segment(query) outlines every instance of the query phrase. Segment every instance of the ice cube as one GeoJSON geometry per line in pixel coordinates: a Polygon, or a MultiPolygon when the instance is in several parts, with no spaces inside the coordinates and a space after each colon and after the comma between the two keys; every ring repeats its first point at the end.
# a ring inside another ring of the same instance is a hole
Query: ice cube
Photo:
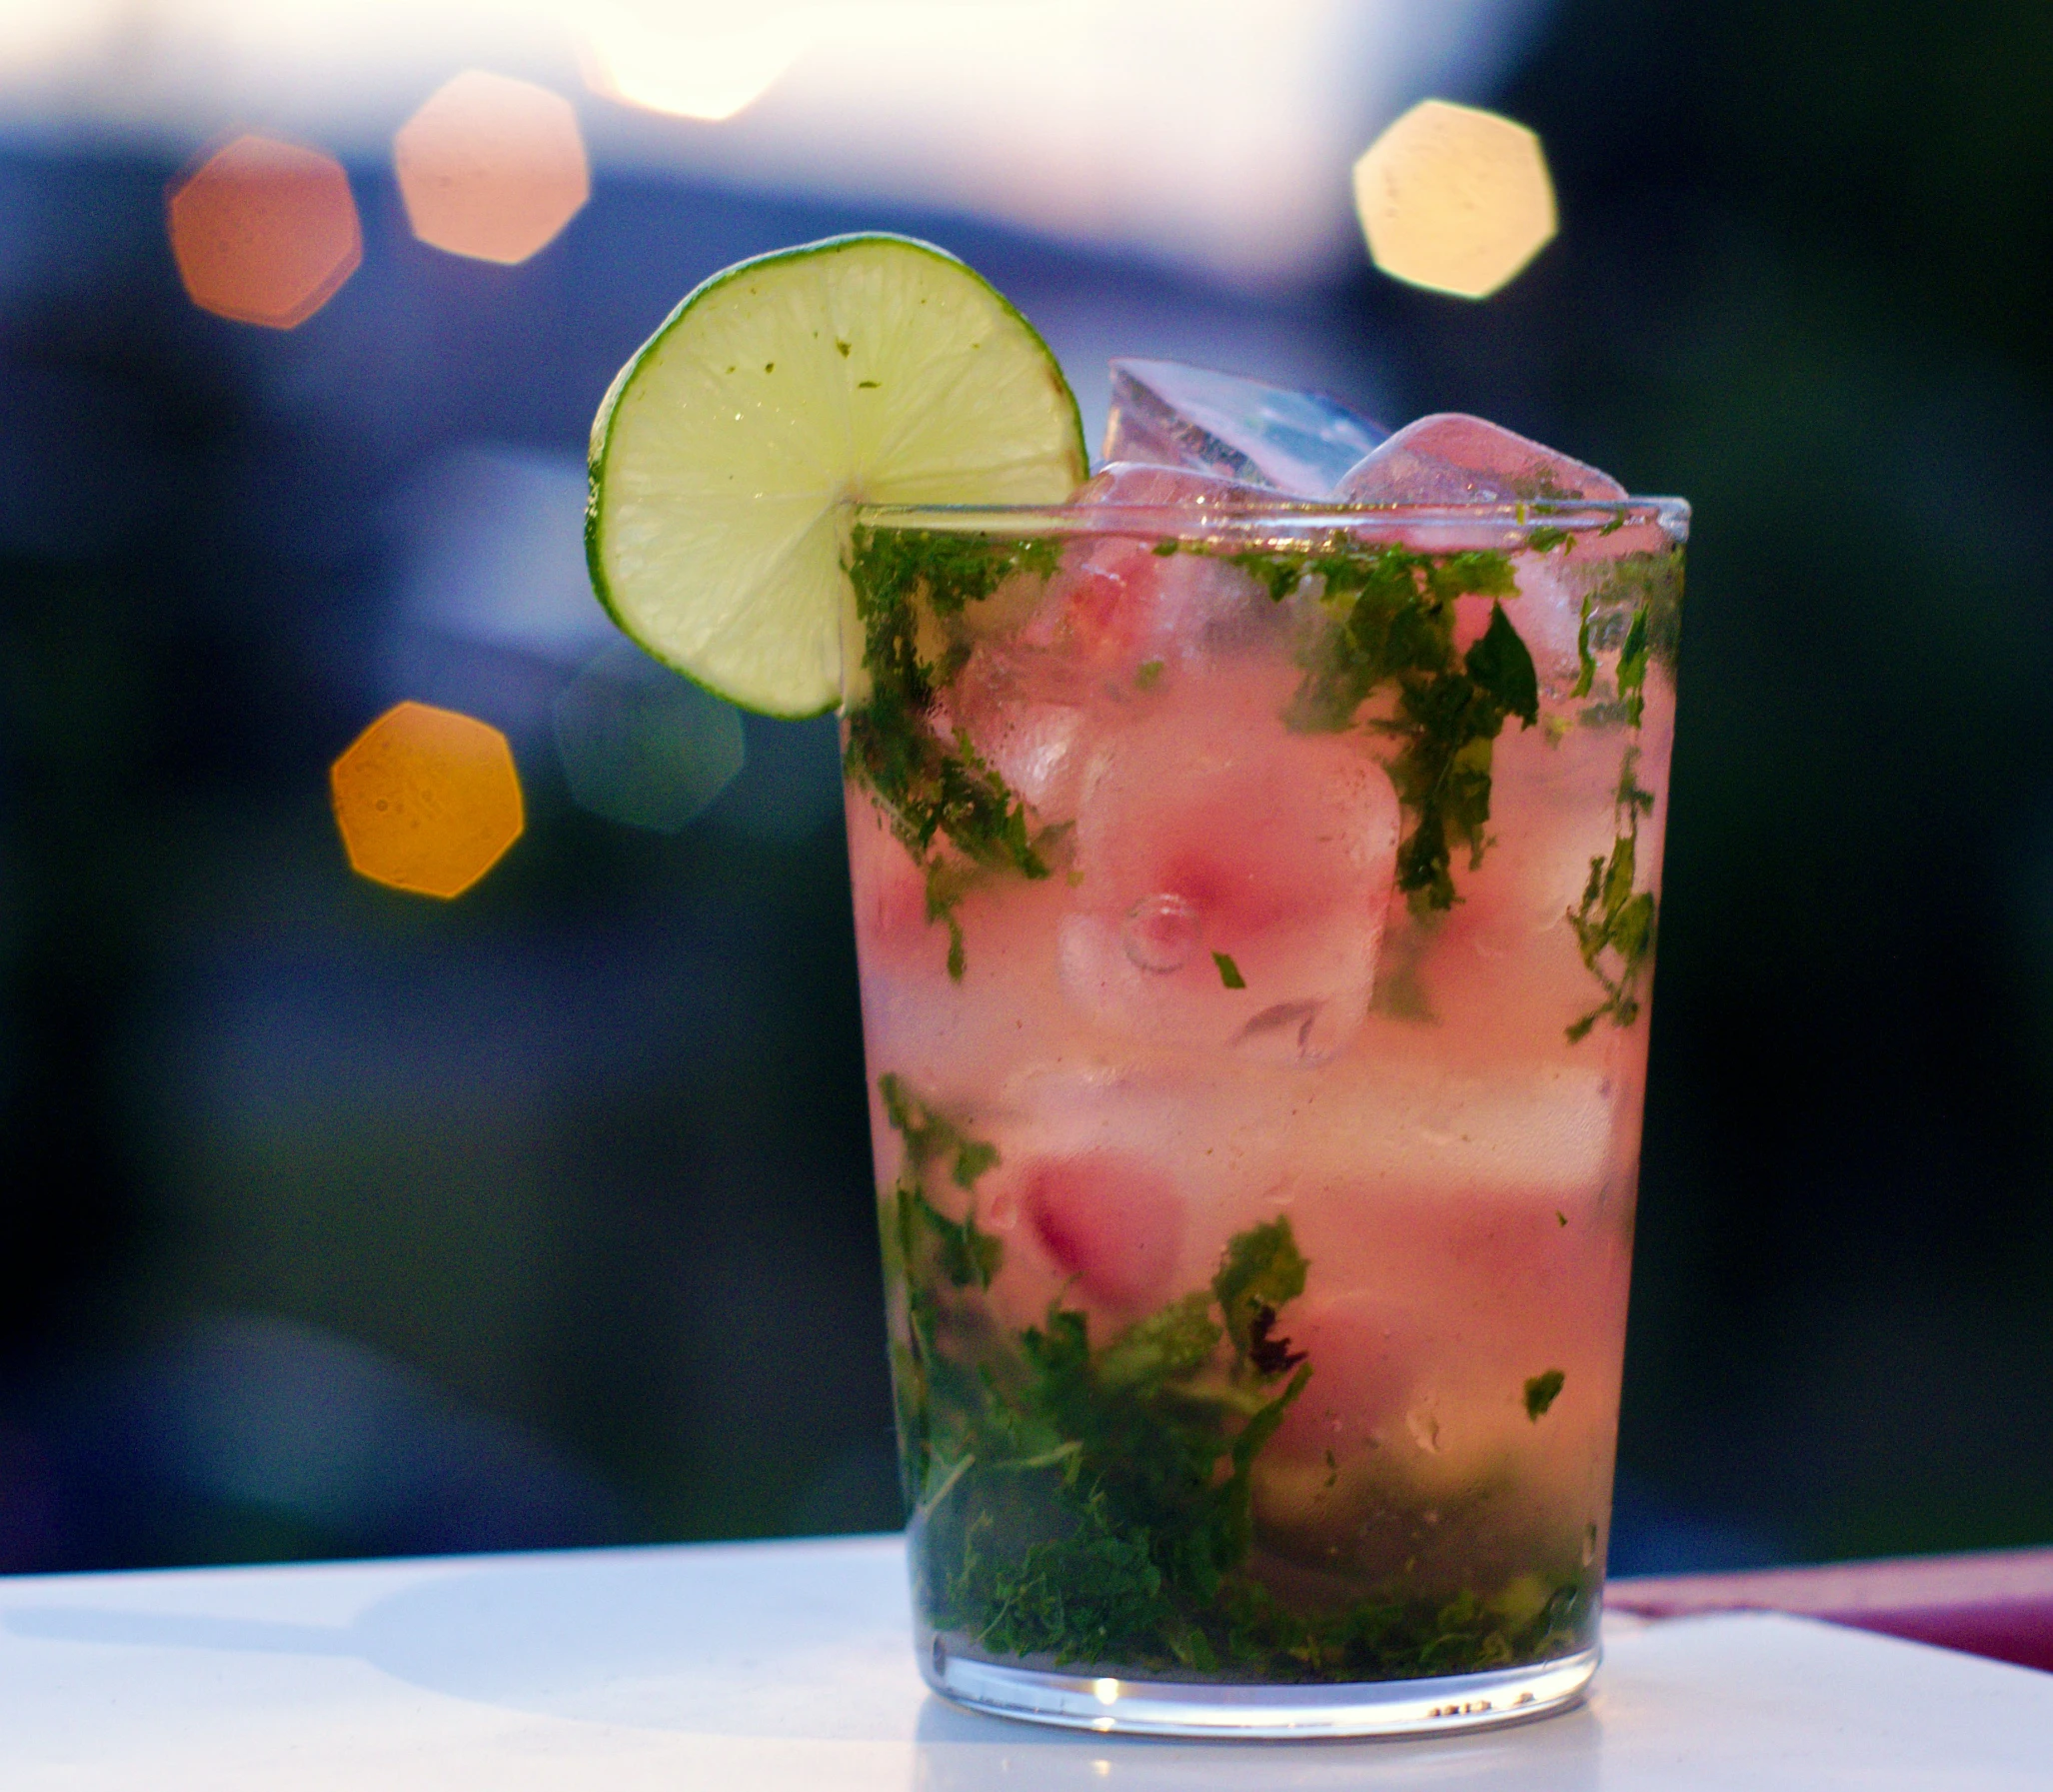
{"type": "Polygon", "coordinates": [[[1274,694],[1249,691],[1243,668],[1193,666],[1172,692],[1099,740],[1084,775],[1076,830],[1074,903],[1059,925],[1058,952],[1064,989],[1093,1018],[1122,1032],[1169,1044],[1218,1048],[1284,1064],[1318,1062],[1344,1045],[1365,1017],[1392,876],[1399,815],[1387,776],[1358,740],[1282,734],[1261,705],[1274,694]]]}
{"type": "Polygon", "coordinates": [[[1110,408],[1102,458],[1109,462],[1134,461],[1199,470],[1308,499],[1329,493],[1340,476],[1382,442],[1386,432],[1319,393],[1287,389],[1256,380],[1172,362],[1118,358],[1110,363],[1110,408]]]}
{"type": "MultiPolygon", "coordinates": [[[[1115,533],[1117,520],[1108,518],[1107,534],[1071,543],[1059,571],[1043,587],[1039,603],[1005,650],[1021,686],[1063,702],[1095,701],[1104,678],[1131,692],[1145,691],[1167,665],[1206,658],[1225,645],[1242,645],[1288,626],[1289,619],[1238,568],[1205,554],[1163,552],[1152,535],[1115,533]]],[[[1201,477],[1170,469],[1134,469],[1170,481],[1201,477]]]]}
{"type": "Polygon", "coordinates": [[[1226,508],[1257,505],[1274,498],[1274,489],[1193,468],[1132,461],[1115,461],[1104,466],[1077,492],[1072,502],[1079,505],[1101,504],[1164,507],[1226,508]]]}
{"type": "Polygon", "coordinates": [[[1184,1201],[1167,1175],[1144,1156],[1116,1150],[1097,1150],[1075,1155],[1039,1157],[1026,1165],[1016,1193],[1036,1241],[1058,1271],[1091,1303],[1115,1309],[1143,1310],[1170,1292],[1168,1284],[1178,1258],[1185,1214],[1184,1201]]]}
{"type": "Polygon", "coordinates": [[[935,726],[945,741],[965,732],[982,760],[1031,809],[1040,825],[1072,820],[1081,769],[1077,753],[1086,719],[1081,705],[1088,682],[1056,656],[1027,653],[1007,642],[979,643],[961,674],[936,705],[935,726]]]}
{"type": "Polygon", "coordinates": [[[1302,1396],[1286,1414],[1276,1434],[1276,1451],[1284,1456],[1353,1457],[1370,1447],[1405,1405],[1417,1376],[1425,1329],[1410,1312],[1378,1291],[1355,1289],[1334,1295],[1316,1296],[1291,1304],[1278,1328],[1292,1348],[1304,1351],[1314,1373],[1302,1396]]]}
{"type": "Polygon", "coordinates": [[[1572,499],[1615,501],[1627,497],[1623,487],[1602,472],[1481,419],[1463,414],[1434,414],[1405,426],[1347,471],[1334,488],[1334,496],[1349,503],[1439,505],[1572,499]]]}

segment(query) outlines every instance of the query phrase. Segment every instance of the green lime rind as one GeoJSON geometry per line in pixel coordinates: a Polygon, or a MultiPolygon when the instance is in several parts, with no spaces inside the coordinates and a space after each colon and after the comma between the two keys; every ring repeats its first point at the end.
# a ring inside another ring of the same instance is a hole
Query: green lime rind
{"type": "Polygon", "coordinates": [[[844,503],[1063,503],[1088,473],[1078,407],[1048,347],[1015,307],[958,258],[917,238],[871,232],[828,239],[736,264],[695,287],[613,380],[593,424],[585,546],[594,591],[615,622],[651,655],[721,697],[760,714],[797,719],[834,709],[843,699],[842,654],[851,604],[843,537],[844,503]]]}

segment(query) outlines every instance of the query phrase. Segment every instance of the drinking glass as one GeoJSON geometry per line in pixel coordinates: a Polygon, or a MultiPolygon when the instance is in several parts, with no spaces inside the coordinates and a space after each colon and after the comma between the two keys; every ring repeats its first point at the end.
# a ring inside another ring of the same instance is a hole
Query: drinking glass
{"type": "Polygon", "coordinates": [[[1678,500],[1365,508],[1240,501],[1205,505],[852,511],[844,718],[847,814],[919,1660],[937,1692],[982,1710],[1100,1730],[1243,1736],[1357,1735],[1494,1725],[1573,1703],[1596,1670],[1658,903],[1687,507],[1678,500]]]}

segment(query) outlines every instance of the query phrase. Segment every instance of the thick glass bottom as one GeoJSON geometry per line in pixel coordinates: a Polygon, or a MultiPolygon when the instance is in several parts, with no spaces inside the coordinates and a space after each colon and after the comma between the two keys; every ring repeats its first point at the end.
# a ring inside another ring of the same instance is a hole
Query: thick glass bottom
{"type": "Polygon", "coordinates": [[[1450,1676],[1364,1683],[1251,1685],[1089,1677],[999,1665],[952,1653],[939,1637],[921,1663],[928,1682],[940,1695],[981,1712],[1099,1732],[1191,1737],[1316,1739],[1444,1733],[1520,1721],[1568,1708],[1583,1697],[1601,1657],[1597,1647],[1534,1665],[1450,1676]]]}

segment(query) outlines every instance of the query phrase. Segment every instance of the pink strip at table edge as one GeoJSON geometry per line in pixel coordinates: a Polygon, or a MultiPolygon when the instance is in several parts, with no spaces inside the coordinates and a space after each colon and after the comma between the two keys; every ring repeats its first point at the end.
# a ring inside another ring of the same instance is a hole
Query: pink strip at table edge
{"type": "Polygon", "coordinates": [[[1808,1616],[2053,1672],[2053,1547],[1879,1560],[1728,1573],[1618,1579],[1607,1583],[1604,1603],[1611,1609],[1657,1619],[1712,1611],[1769,1610],[1808,1616]]]}

